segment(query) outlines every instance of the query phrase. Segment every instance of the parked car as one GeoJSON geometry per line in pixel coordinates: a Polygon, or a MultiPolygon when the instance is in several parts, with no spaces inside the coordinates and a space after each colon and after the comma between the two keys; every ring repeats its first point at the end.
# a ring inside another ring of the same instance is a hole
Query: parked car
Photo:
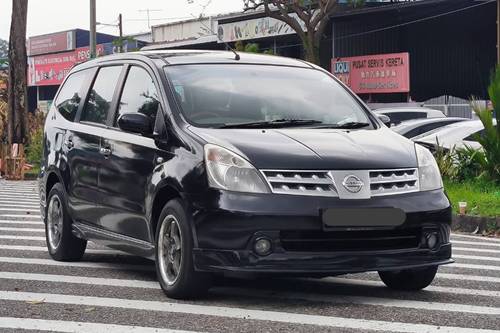
{"type": "Polygon", "coordinates": [[[444,118],[437,118],[417,119],[405,121],[402,122],[398,125],[391,128],[395,132],[408,138],[412,138],[426,133],[433,130],[455,123],[469,120],[465,118],[453,117],[446,117],[444,118]]]}
{"type": "Polygon", "coordinates": [[[376,114],[381,114],[385,115],[389,117],[391,121],[391,125],[397,125],[404,121],[415,119],[438,118],[442,118],[446,117],[442,111],[427,108],[419,107],[402,107],[400,108],[384,108],[378,109],[373,112],[376,114]]]}
{"type": "Polygon", "coordinates": [[[452,263],[450,239],[451,210],[435,160],[428,150],[391,131],[352,93],[328,72],[302,61],[272,56],[243,54],[239,60],[230,52],[181,50],[131,53],[101,57],[73,68],[59,90],[45,123],[44,150],[40,180],[41,210],[45,224],[48,250],[53,259],[63,261],[80,260],[89,240],[155,260],[160,285],[169,297],[193,297],[208,290],[213,275],[274,273],[291,275],[324,276],[377,270],[387,287],[404,290],[419,290],[431,284],[439,265],[452,263]]]}
{"type": "Polygon", "coordinates": [[[421,144],[432,150],[435,150],[438,144],[447,150],[449,150],[466,146],[476,149],[480,149],[481,145],[476,141],[475,134],[481,134],[484,130],[484,126],[480,120],[472,120],[468,121],[455,123],[412,138],[412,140],[421,144]]]}

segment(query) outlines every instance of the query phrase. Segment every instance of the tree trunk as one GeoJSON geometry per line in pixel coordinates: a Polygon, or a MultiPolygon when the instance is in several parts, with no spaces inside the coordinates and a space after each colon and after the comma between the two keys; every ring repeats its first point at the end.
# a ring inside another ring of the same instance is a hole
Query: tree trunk
{"type": "Polygon", "coordinates": [[[316,41],[314,30],[308,29],[308,30],[305,36],[305,40],[303,40],[303,43],[305,55],[305,60],[314,64],[319,65],[320,65],[320,61],[319,46],[317,42],[316,41]]]}
{"type": "Polygon", "coordinates": [[[26,128],[27,120],[26,116],[27,100],[27,65],[26,42],[27,10],[28,0],[12,0],[12,16],[10,32],[9,49],[9,63],[8,118],[8,138],[9,144],[17,143],[24,144],[26,140],[26,128]]]}

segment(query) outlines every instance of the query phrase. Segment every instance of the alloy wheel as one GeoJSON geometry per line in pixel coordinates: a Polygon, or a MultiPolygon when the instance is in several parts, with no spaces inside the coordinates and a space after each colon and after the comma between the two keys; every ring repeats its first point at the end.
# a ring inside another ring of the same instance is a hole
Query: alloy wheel
{"type": "Polygon", "coordinates": [[[64,220],[62,203],[57,195],[51,197],[49,202],[47,214],[47,226],[48,240],[50,245],[53,250],[57,249],[61,242],[63,230],[63,220],[64,220]]]}
{"type": "Polygon", "coordinates": [[[163,280],[169,285],[173,285],[179,277],[181,270],[183,254],[182,253],[182,234],[176,217],[172,215],[165,216],[165,218],[160,229],[158,243],[158,256],[160,271],[163,280]]]}

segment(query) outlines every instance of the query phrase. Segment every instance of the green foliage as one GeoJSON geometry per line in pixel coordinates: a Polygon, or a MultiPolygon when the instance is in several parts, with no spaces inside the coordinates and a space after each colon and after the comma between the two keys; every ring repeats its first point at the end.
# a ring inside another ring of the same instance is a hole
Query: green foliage
{"type": "Polygon", "coordinates": [[[495,217],[500,216],[500,185],[484,180],[479,180],[471,179],[463,181],[444,179],[444,183],[445,189],[456,214],[459,210],[458,205],[459,202],[467,202],[468,206],[468,214],[473,215],[495,217]]]}
{"type": "Polygon", "coordinates": [[[273,49],[261,50],[260,47],[258,43],[250,43],[246,44],[242,41],[237,41],[234,46],[234,48],[237,52],[258,53],[266,54],[270,55],[274,55],[273,49]]]}
{"type": "Polygon", "coordinates": [[[455,149],[453,153],[454,165],[454,169],[455,167],[453,178],[457,180],[462,181],[469,179],[480,178],[482,179],[487,177],[484,171],[486,163],[485,153],[481,150],[477,150],[469,147],[464,147],[455,149]]]}
{"type": "Polygon", "coordinates": [[[27,162],[35,166],[39,167],[42,159],[43,149],[43,128],[39,128],[30,138],[30,141],[26,148],[26,158],[27,162]]]}
{"type": "Polygon", "coordinates": [[[442,176],[451,179],[455,179],[456,174],[456,170],[454,162],[453,154],[448,151],[438,144],[439,142],[437,142],[437,148],[434,154],[437,164],[440,170],[442,176]]]}
{"type": "Polygon", "coordinates": [[[8,57],[8,41],[1,39],[0,40],[0,61],[1,63],[2,59],[7,59],[8,57]]]}

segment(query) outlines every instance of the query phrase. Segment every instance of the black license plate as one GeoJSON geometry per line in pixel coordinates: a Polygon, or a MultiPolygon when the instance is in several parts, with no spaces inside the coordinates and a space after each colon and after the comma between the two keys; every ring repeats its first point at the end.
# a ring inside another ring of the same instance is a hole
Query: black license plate
{"type": "Polygon", "coordinates": [[[323,211],[322,218],[324,225],[328,227],[369,227],[398,226],[404,223],[406,216],[405,212],[400,209],[394,208],[331,208],[323,211]]]}

